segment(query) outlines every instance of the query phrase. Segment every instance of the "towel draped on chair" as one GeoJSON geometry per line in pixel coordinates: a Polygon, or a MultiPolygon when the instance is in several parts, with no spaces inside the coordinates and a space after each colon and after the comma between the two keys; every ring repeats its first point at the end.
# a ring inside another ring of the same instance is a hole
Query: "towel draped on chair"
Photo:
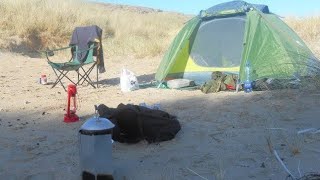
{"type": "MultiPolygon", "coordinates": [[[[91,42],[99,43],[99,47],[94,50],[93,55],[97,57],[98,63],[97,65],[99,70],[99,73],[103,73],[105,72],[104,61],[102,43],[102,39],[101,41],[102,35],[102,29],[99,27],[95,25],[91,26],[81,27],[76,27],[72,35],[70,42],[70,46],[75,45],[79,46],[78,47],[78,51],[81,53],[77,53],[78,58],[82,63],[85,59],[88,51],[82,51],[89,48],[88,44],[91,42]]],[[[75,50],[73,47],[72,49],[72,53],[73,55],[75,50]]]]}

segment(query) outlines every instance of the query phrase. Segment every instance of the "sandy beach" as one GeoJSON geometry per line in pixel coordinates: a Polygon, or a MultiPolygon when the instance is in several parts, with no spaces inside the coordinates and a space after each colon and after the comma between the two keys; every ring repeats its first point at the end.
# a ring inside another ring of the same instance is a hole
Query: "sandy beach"
{"type": "Polygon", "coordinates": [[[121,93],[119,85],[119,77],[121,68],[125,67],[135,72],[140,82],[152,80],[161,57],[138,59],[127,57],[119,57],[105,60],[107,72],[100,75],[101,86],[97,89],[87,86],[78,86],[78,99],[79,107],[77,114],[81,117],[79,122],[67,124],[63,122],[64,109],[66,105],[67,96],[60,85],[52,89],[50,85],[42,85],[37,82],[41,74],[46,74],[50,83],[55,79],[53,72],[44,58],[33,58],[1,51],[0,56],[0,170],[0,179],[7,179],[11,180],[20,179],[32,180],[39,179],[80,179],[78,130],[85,120],[94,115],[94,105],[102,103],[114,108],[120,103],[129,103],[138,104],[142,102],[149,104],[160,103],[163,110],[177,116],[182,128],[174,140],[151,145],[144,141],[133,145],[117,143],[113,144],[114,175],[116,179],[220,179],[285,179],[288,175],[270,150],[276,150],[284,163],[295,177],[299,177],[308,172],[319,172],[320,166],[320,133],[313,131],[298,134],[299,131],[311,128],[320,128],[319,111],[320,99],[318,90],[291,90],[290,89],[248,93],[222,92],[214,94],[203,94],[200,90],[192,91],[186,91],[148,88],[126,93],[121,93]]]}

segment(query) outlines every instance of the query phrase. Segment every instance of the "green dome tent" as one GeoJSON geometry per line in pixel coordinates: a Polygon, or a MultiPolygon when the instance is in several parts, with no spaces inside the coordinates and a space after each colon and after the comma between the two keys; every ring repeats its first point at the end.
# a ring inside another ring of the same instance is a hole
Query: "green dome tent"
{"type": "Polygon", "coordinates": [[[216,71],[238,74],[241,82],[245,81],[245,75],[244,71],[247,61],[251,63],[252,80],[264,78],[279,78],[277,79],[291,78],[295,75],[302,76],[307,76],[318,73],[320,68],[320,62],[313,54],[306,45],[291,28],[286,25],[278,16],[269,12],[268,6],[264,5],[249,4],[243,1],[232,1],[214,6],[206,10],[201,11],[199,15],[189,20],[175,38],[162,60],[155,75],[155,79],[160,82],[172,79],[183,78],[193,80],[198,84],[203,83],[211,78],[211,72],[216,71]]]}

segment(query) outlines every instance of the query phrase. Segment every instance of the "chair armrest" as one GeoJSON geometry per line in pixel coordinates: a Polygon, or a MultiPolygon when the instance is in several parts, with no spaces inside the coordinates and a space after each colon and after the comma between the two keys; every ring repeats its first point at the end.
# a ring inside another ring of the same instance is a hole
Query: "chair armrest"
{"type": "Polygon", "coordinates": [[[75,46],[76,45],[71,45],[73,46],[69,46],[56,49],[48,49],[45,51],[43,52],[52,51],[58,51],[71,48],[75,46]]]}
{"type": "MultiPolygon", "coordinates": [[[[52,61],[49,59],[49,56],[54,56],[54,52],[57,51],[68,49],[73,47],[75,46],[67,46],[69,47],[64,47],[56,49],[48,49],[44,51],[41,52],[44,52],[46,55],[46,57],[48,61],[52,61]]],[[[73,59],[71,58],[69,61],[70,61],[73,59]]]]}

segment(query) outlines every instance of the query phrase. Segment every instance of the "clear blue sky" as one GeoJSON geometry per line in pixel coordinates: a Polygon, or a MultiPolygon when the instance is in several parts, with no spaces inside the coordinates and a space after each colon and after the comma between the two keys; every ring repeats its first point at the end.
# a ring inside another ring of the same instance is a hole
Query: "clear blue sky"
{"type": "MultiPolygon", "coordinates": [[[[97,1],[110,3],[121,4],[148,7],[170,11],[174,11],[189,14],[197,14],[200,10],[205,9],[217,4],[224,2],[231,1],[229,0],[94,0],[97,1]]],[[[246,2],[258,4],[265,4],[269,6],[269,10],[281,16],[293,15],[298,16],[314,15],[315,14],[320,15],[320,0],[246,0],[246,2]]]]}

